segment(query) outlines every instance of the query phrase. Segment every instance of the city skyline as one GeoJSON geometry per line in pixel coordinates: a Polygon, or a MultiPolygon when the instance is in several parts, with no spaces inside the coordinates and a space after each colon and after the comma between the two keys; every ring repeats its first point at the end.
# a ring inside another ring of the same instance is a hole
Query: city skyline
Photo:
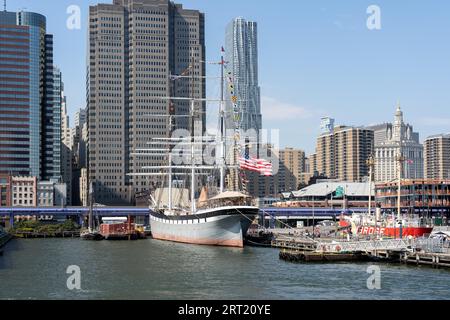
{"type": "MultiPolygon", "coordinates": [[[[445,112],[450,96],[446,89],[450,83],[450,62],[445,57],[450,55],[450,46],[439,39],[447,37],[450,23],[445,15],[447,4],[378,1],[381,11],[382,29],[370,31],[366,26],[368,2],[349,1],[338,5],[327,0],[317,4],[292,2],[290,6],[292,10],[285,11],[269,3],[251,0],[218,4],[202,0],[194,1],[181,1],[186,8],[195,8],[206,13],[206,28],[207,60],[217,60],[220,48],[224,44],[223,33],[228,22],[235,17],[241,16],[259,23],[260,79],[263,120],[263,128],[281,128],[281,147],[303,148],[310,155],[314,150],[314,138],[320,131],[320,117],[330,116],[340,123],[348,125],[366,126],[389,121],[396,101],[400,100],[404,110],[408,117],[405,121],[414,125],[422,140],[431,135],[449,132],[450,118],[445,112]],[[285,15],[286,19],[269,19],[273,15],[285,15]],[[289,19],[296,13],[297,19],[289,19]],[[422,115],[425,108],[428,115],[422,115]]],[[[87,7],[100,1],[60,1],[56,3],[44,0],[40,1],[18,0],[8,4],[8,12],[23,9],[49,16],[47,29],[55,36],[55,63],[65,76],[67,100],[71,121],[76,110],[85,106],[84,80],[86,47],[87,7]],[[66,10],[69,5],[79,5],[81,9],[81,30],[69,30],[65,27],[68,16],[66,10]]],[[[220,86],[210,83],[207,90],[209,96],[215,96],[220,86]]],[[[208,118],[211,127],[215,127],[214,107],[210,107],[208,118]]],[[[211,66],[207,71],[211,76],[218,72],[211,66]]]]}

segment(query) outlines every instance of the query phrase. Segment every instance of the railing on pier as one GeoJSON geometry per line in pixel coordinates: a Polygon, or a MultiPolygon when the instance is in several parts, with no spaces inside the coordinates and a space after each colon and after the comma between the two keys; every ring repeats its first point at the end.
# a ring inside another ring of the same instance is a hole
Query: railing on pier
{"type": "Polygon", "coordinates": [[[277,248],[293,250],[298,251],[315,251],[317,248],[317,242],[311,240],[307,238],[302,238],[288,237],[282,236],[272,241],[272,247],[277,248]]]}
{"type": "Polygon", "coordinates": [[[418,251],[418,250],[423,251],[429,253],[447,253],[448,250],[444,244],[443,238],[433,238],[429,239],[417,239],[415,246],[415,250],[418,251]]]}
{"type": "Polygon", "coordinates": [[[340,253],[345,252],[361,252],[384,251],[400,251],[413,250],[415,245],[414,240],[404,239],[393,239],[391,240],[376,240],[370,241],[346,242],[320,243],[317,247],[317,251],[322,252],[340,253]]]}

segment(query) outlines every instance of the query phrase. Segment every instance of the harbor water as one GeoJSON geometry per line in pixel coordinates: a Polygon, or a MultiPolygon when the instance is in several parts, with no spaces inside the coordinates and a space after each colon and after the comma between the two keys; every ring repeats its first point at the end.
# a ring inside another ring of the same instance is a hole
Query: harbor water
{"type": "Polygon", "coordinates": [[[0,257],[0,299],[201,299],[241,299],[260,300],[273,299],[277,300],[312,299],[450,299],[450,271],[414,266],[362,263],[316,264],[293,264],[278,260],[279,251],[275,249],[247,247],[242,249],[187,245],[151,240],[131,242],[90,242],[77,239],[35,239],[31,240],[11,240],[0,257]],[[68,266],[79,266],[81,290],[69,290],[66,283],[71,274],[66,273],[68,266]],[[372,265],[380,267],[380,289],[369,290],[366,282],[370,276],[367,269],[372,265]]]}

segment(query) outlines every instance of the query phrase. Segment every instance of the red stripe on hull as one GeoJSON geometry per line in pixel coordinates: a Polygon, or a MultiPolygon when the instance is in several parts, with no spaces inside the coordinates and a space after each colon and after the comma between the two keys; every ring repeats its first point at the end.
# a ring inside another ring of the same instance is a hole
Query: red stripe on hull
{"type": "Polygon", "coordinates": [[[244,244],[242,239],[233,239],[225,240],[221,241],[212,239],[195,239],[182,237],[178,236],[174,236],[159,234],[152,233],[152,237],[157,240],[160,240],[176,242],[188,244],[206,245],[215,246],[219,246],[232,247],[243,248],[244,244]]]}
{"type": "MultiPolygon", "coordinates": [[[[396,238],[400,236],[400,229],[398,226],[397,228],[389,227],[383,228],[370,226],[358,227],[358,233],[364,235],[374,235],[379,234],[383,236],[396,238]]],[[[431,234],[433,228],[423,227],[406,227],[402,229],[402,236],[405,237],[411,236],[416,238],[421,237],[428,234],[431,234]]]]}
{"type": "MultiPolygon", "coordinates": [[[[433,228],[417,227],[407,227],[402,229],[402,236],[405,237],[411,236],[414,237],[421,237],[427,234],[431,234],[433,228]]],[[[400,235],[400,228],[386,228],[385,232],[385,236],[392,237],[399,237],[400,235]]]]}

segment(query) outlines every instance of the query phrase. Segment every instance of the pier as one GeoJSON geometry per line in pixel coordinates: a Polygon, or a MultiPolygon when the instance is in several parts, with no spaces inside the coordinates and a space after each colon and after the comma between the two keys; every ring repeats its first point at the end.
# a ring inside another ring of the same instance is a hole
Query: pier
{"type": "Polygon", "coordinates": [[[442,240],[438,239],[395,239],[362,241],[348,242],[342,241],[320,242],[302,238],[293,238],[281,237],[276,240],[272,241],[272,246],[280,249],[279,259],[291,262],[326,262],[373,261],[397,263],[431,266],[437,268],[450,268],[450,251],[449,244],[444,244],[442,240]]]}
{"type": "Polygon", "coordinates": [[[437,253],[406,253],[400,256],[400,262],[405,264],[416,265],[424,265],[431,266],[437,268],[450,268],[450,253],[445,254],[437,253]]]}
{"type": "Polygon", "coordinates": [[[15,237],[19,238],[23,238],[27,239],[32,238],[79,238],[80,236],[80,231],[68,231],[51,233],[45,232],[27,232],[19,231],[14,234],[15,237]]]}
{"type": "Polygon", "coordinates": [[[272,241],[272,247],[275,248],[300,252],[312,252],[317,250],[317,242],[314,241],[306,238],[302,238],[288,237],[282,236],[284,237],[279,237],[272,241]]]}
{"type": "Polygon", "coordinates": [[[280,251],[279,258],[286,261],[298,263],[299,262],[347,262],[354,261],[352,262],[365,261],[369,261],[370,259],[368,256],[361,253],[329,253],[294,251],[284,249],[280,251]]]}

